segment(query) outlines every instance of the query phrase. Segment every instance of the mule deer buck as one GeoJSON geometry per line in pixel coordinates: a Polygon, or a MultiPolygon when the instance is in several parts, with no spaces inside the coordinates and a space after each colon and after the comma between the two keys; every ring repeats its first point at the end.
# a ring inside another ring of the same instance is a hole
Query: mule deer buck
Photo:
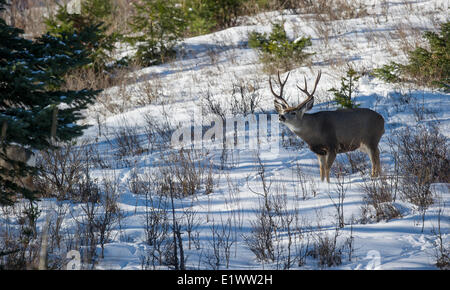
{"type": "Polygon", "coordinates": [[[306,78],[304,88],[297,85],[297,88],[307,96],[306,100],[296,106],[292,107],[287,103],[283,96],[283,89],[289,77],[289,72],[283,82],[278,72],[278,77],[279,95],[274,91],[271,78],[269,78],[270,89],[275,98],[274,102],[276,111],[279,115],[279,120],[284,124],[294,133],[306,142],[311,150],[317,155],[320,166],[320,176],[322,181],[326,178],[329,183],[329,177],[330,169],[338,153],[343,153],[359,149],[369,155],[372,167],[372,176],[375,177],[381,173],[378,144],[384,132],[384,120],[381,115],[369,109],[364,108],[344,109],[339,109],[335,111],[322,111],[310,114],[305,113],[312,108],[314,103],[314,94],[321,76],[321,72],[319,70],[312,92],[308,93],[306,78]]]}

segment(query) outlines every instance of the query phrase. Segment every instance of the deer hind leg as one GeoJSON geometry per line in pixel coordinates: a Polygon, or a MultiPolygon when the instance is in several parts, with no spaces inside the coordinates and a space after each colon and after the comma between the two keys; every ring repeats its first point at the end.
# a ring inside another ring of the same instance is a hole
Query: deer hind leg
{"type": "Polygon", "coordinates": [[[321,181],[323,181],[325,177],[325,169],[326,159],[326,155],[321,155],[317,154],[318,160],[319,160],[320,170],[320,177],[321,181]]]}
{"type": "Polygon", "coordinates": [[[371,173],[372,177],[376,177],[380,175],[381,173],[380,157],[379,159],[380,153],[377,145],[369,149],[369,155],[371,162],[372,167],[372,171],[371,173]]]}
{"type": "Polygon", "coordinates": [[[326,157],[325,164],[325,169],[326,177],[328,184],[330,181],[329,176],[331,167],[336,157],[336,153],[334,150],[330,150],[325,157],[326,157]]]}

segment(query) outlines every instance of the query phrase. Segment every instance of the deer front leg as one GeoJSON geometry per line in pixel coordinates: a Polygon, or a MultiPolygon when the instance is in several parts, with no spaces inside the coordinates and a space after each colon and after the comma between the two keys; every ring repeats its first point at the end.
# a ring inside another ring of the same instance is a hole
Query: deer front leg
{"type": "Polygon", "coordinates": [[[324,181],[325,175],[325,169],[326,159],[326,155],[322,155],[316,154],[318,158],[319,162],[320,170],[320,177],[321,181],[324,181]]]}
{"type": "Polygon", "coordinates": [[[379,155],[380,154],[379,151],[378,147],[373,148],[375,149],[370,148],[369,152],[369,156],[371,161],[372,170],[371,175],[372,177],[376,177],[380,175],[381,173],[381,169],[379,155]]]}
{"type": "Polygon", "coordinates": [[[329,150],[327,153],[326,157],[325,155],[326,162],[325,166],[326,178],[328,183],[330,182],[329,175],[331,167],[336,157],[336,153],[335,150],[329,150]]]}

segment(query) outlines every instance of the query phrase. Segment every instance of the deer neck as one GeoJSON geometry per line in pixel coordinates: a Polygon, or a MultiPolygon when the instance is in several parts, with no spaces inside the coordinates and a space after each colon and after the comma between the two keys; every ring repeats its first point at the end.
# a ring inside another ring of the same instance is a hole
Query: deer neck
{"type": "Polygon", "coordinates": [[[286,125],[292,132],[298,136],[308,144],[312,141],[312,137],[316,134],[314,134],[314,124],[313,117],[309,114],[304,113],[306,114],[303,114],[302,118],[296,118],[293,122],[289,123],[286,123],[286,125]]]}

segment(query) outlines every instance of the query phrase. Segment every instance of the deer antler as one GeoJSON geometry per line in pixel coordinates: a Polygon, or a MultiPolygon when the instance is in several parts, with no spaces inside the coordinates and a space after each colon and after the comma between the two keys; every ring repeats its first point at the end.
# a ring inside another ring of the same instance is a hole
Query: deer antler
{"type": "Polygon", "coordinates": [[[283,93],[284,87],[287,81],[290,74],[290,71],[287,75],[284,81],[281,81],[280,73],[278,71],[277,77],[278,75],[278,82],[280,89],[280,93],[278,94],[275,93],[272,86],[271,77],[269,77],[269,83],[271,91],[275,98],[275,107],[281,106],[284,110],[285,109],[289,107],[289,105],[283,97],[283,93]]]}
{"type": "Polygon", "coordinates": [[[304,77],[304,80],[305,86],[303,90],[298,84],[297,87],[298,89],[307,95],[307,99],[295,107],[295,109],[299,109],[301,108],[312,100],[314,99],[314,94],[316,90],[318,83],[321,77],[321,71],[319,70],[314,86],[312,93],[309,93],[307,90],[307,84],[306,77],[304,77]]]}

